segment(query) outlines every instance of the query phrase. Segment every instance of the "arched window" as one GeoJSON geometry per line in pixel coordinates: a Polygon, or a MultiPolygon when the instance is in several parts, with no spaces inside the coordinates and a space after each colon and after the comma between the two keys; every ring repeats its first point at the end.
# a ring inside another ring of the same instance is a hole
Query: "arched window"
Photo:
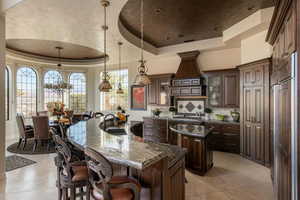
{"type": "MultiPolygon", "coordinates": [[[[44,87],[44,96],[45,110],[47,107],[47,103],[52,102],[63,102],[62,100],[63,96],[50,89],[45,89],[44,87]]],[[[53,70],[45,73],[44,78],[44,84],[54,84],[58,82],[60,80],[62,80],[62,75],[57,71],[53,71],[53,70]]]]}
{"type": "Polygon", "coordinates": [[[7,66],[5,69],[5,119],[8,120],[9,120],[10,116],[9,115],[9,86],[10,88],[9,81],[10,83],[9,75],[9,71],[7,66]]]}
{"type": "Polygon", "coordinates": [[[19,113],[23,113],[26,118],[36,115],[37,105],[37,75],[35,71],[32,68],[28,67],[21,67],[17,72],[17,76],[16,85],[17,93],[16,97],[17,101],[17,112],[19,113]]]}
{"type": "Polygon", "coordinates": [[[81,113],[85,111],[86,111],[86,78],[84,73],[72,73],[69,78],[69,83],[74,87],[70,90],[69,101],[69,107],[72,111],[73,109],[75,113],[81,113]]]}
{"type": "MultiPolygon", "coordinates": [[[[112,86],[112,90],[109,92],[102,92],[100,98],[100,106],[101,110],[110,111],[116,110],[118,106],[120,106],[124,109],[128,109],[128,69],[122,69],[120,70],[115,70],[109,71],[110,78],[110,82],[112,86]],[[118,86],[119,81],[121,81],[122,86],[124,93],[125,94],[120,94],[122,95],[116,93],[118,86]]],[[[101,76],[102,78],[102,74],[101,72],[101,76]]]]}

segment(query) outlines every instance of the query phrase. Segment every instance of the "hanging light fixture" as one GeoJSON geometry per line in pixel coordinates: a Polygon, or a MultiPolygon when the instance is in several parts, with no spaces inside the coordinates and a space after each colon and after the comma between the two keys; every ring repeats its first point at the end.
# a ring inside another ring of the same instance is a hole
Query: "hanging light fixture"
{"type": "Polygon", "coordinates": [[[121,47],[123,44],[122,42],[118,42],[119,48],[119,79],[118,88],[116,93],[119,94],[124,94],[124,92],[122,88],[121,77],[121,47]]]}
{"type": "Polygon", "coordinates": [[[106,14],[106,9],[110,4],[108,0],[102,0],[101,3],[104,8],[104,25],[102,27],[104,31],[104,71],[102,77],[102,81],[99,86],[99,91],[102,92],[111,92],[109,91],[113,88],[112,87],[109,81],[110,77],[107,71],[107,54],[106,49],[107,41],[107,32],[108,28],[106,20],[107,15],[106,14]]]}
{"type": "Polygon", "coordinates": [[[145,65],[146,61],[144,59],[144,2],[145,1],[141,0],[140,14],[141,32],[141,39],[140,43],[141,55],[140,65],[138,68],[138,73],[135,80],[134,84],[137,85],[149,85],[151,82],[147,74],[148,69],[147,68],[145,65]]]}
{"type": "MultiPolygon", "coordinates": [[[[59,75],[54,83],[48,83],[44,85],[44,88],[47,89],[52,90],[60,95],[64,95],[62,94],[66,91],[64,90],[69,90],[73,88],[74,87],[70,84],[64,81],[60,75],[59,75]]],[[[58,72],[61,73],[61,65],[62,67],[61,60],[61,51],[64,49],[61,47],[55,47],[55,48],[58,52],[58,57],[59,61],[57,65],[58,69],[58,72]]]]}

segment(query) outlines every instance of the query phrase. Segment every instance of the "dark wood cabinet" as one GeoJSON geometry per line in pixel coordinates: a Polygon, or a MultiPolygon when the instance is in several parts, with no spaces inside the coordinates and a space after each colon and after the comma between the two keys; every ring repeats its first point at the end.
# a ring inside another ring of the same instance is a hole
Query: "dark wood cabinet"
{"type": "MultiPolygon", "coordinates": [[[[290,200],[296,198],[295,195],[300,189],[299,181],[300,181],[299,171],[300,167],[300,160],[298,160],[298,188],[295,187],[297,184],[292,183],[292,175],[294,178],[297,173],[293,172],[291,168],[292,156],[296,151],[300,149],[300,137],[298,137],[298,146],[293,148],[291,145],[292,141],[291,135],[292,133],[291,127],[292,127],[291,117],[294,112],[298,113],[299,109],[299,105],[296,107],[291,106],[293,96],[291,94],[292,89],[291,84],[292,69],[291,56],[296,50],[299,53],[300,49],[299,22],[300,18],[298,14],[300,10],[300,0],[292,0],[288,1],[277,1],[273,15],[272,20],[267,36],[267,40],[273,47],[273,58],[271,78],[272,92],[271,105],[275,108],[270,110],[272,114],[271,119],[271,128],[270,132],[273,137],[272,146],[271,170],[274,186],[275,199],[280,200],[290,200]]],[[[299,81],[294,80],[296,85],[299,85],[299,81]]],[[[299,124],[299,119],[293,123],[299,124]]],[[[299,68],[299,55],[298,56],[298,64],[297,68],[299,68]]],[[[299,126],[295,127],[299,132],[299,126]]],[[[299,77],[299,72],[297,74],[299,77]]]]}
{"type": "Polygon", "coordinates": [[[151,117],[147,118],[145,116],[144,120],[143,129],[143,137],[145,141],[155,142],[162,143],[168,143],[168,122],[166,119],[152,118],[151,117]]]}
{"type": "Polygon", "coordinates": [[[239,107],[239,71],[235,69],[230,70],[214,71],[209,71],[205,72],[205,76],[207,77],[208,89],[208,105],[211,107],[228,107],[232,108],[239,107]]]}
{"type": "Polygon", "coordinates": [[[200,78],[184,79],[174,79],[172,82],[171,96],[194,96],[206,96],[206,87],[207,86],[203,85],[203,78],[199,77],[200,78]]]}
{"type": "Polygon", "coordinates": [[[209,140],[209,144],[212,150],[222,151],[224,152],[235,153],[239,154],[240,152],[240,125],[238,124],[229,124],[231,123],[226,124],[214,123],[207,122],[206,121],[205,126],[214,128],[213,129],[209,140]]]}
{"type": "Polygon", "coordinates": [[[289,64],[286,63],[290,61],[290,56],[296,49],[296,14],[295,10],[292,5],[288,10],[286,14],[285,19],[283,19],[283,23],[278,32],[276,39],[274,39],[273,50],[273,54],[272,77],[272,84],[274,84],[287,78],[291,75],[291,69],[289,64]]]}
{"type": "Polygon", "coordinates": [[[151,83],[152,84],[148,85],[148,104],[150,105],[169,106],[170,106],[171,102],[170,95],[171,95],[171,91],[170,89],[172,77],[175,75],[173,74],[162,74],[158,75],[151,75],[150,77],[151,83]]]}
{"type": "Polygon", "coordinates": [[[243,65],[239,67],[241,75],[241,105],[240,109],[241,115],[241,155],[245,157],[263,165],[270,166],[270,145],[269,122],[269,76],[269,72],[271,61],[268,59],[258,61],[243,65]]]}
{"type": "Polygon", "coordinates": [[[291,111],[292,113],[291,106],[291,81],[281,83],[279,91],[279,95],[278,100],[279,98],[279,121],[280,127],[275,136],[276,137],[275,142],[276,160],[275,158],[276,165],[278,169],[275,175],[277,179],[278,188],[274,188],[276,189],[280,200],[284,199],[289,200],[291,199],[292,178],[291,177],[292,172],[291,167],[291,111]]]}
{"type": "Polygon", "coordinates": [[[206,137],[208,138],[201,139],[185,136],[179,136],[182,137],[181,141],[181,145],[182,147],[187,149],[186,162],[186,167],[193,172],[196,173],[200,175],[204,175],[213,165],[213,154],[212,150],[208,144],[209,136],[206,137]]]}

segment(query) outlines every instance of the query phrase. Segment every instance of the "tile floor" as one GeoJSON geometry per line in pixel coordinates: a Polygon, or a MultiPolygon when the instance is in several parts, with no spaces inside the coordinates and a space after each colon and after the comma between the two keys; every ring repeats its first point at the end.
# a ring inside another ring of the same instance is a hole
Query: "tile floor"
{"type": "MultiPolygon", "coordinates": [[[[214,167],[206,176],[202,177],[194,175],[187,171],[186,175],[188,182],[186,185],[186,200],[273,200],[272,192],[272,188],[269,169],[242,158],[238,155],[220,152],[214,152],[214,167]]],[[[19,199],[26,200],[53,200],[57,199],[56,194],[57,194],[55,184],[56,176],[56,172],[53,160],[54,154],[50,155],[34,155],[36,156],[21,155],[38,163],[36,164],[12,171],[7,173],[6,181],[0,181],[0,200],[15,200],[19,199]]],[[[9,140],[6,144],[11,144],[15,140],[9,140]]]]}

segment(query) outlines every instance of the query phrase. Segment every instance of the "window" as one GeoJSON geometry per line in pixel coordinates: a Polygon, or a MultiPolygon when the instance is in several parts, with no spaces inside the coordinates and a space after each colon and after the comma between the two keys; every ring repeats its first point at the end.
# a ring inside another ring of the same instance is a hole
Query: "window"
{"type": "Polygon", "coordinates": [[[69,101],[69,108],[75,112],[76,113],[81,113],[85,111],[86,111],[86,81],[85,74],[83,73],[72,73],[69,78],[69,83],[74,87],[70,90],[69,101]]]}
{"type": "Polygon", "coordinates": [[[9,120],[9,116],[10,118],[9,113],[9,89],[10,85],[9,84],[10,81],[9,76],[9,71],[7,66],[5,69],[5,119],[8,120],[9,120]]]}
{"type": "MultiPolygon", "coordinates": [[[[112,88],[111,92],[105,93],[101,93],[100,104],[101,111],[102,110],[116,110],[118,106],[120,106],[124,109],[128,109],[128,70],[126,69],[121,69],[123,70],[118,70],[110,71],[109,74],[111,77],[110,82],[112,86],[112,88]],[[123,91],[124,89],[124,94],[117,94],[116,91],[118,87],[119,80],[119,76],[121,77],[120,80],[121,80],[123,91]]],[[[101,76],[102,78],[102,73],[101,76]]]]}
{"type": "MultiPolygon", "coordinates": [[[[62,95],[59,94],[52,90],[46,89],[44,87],[44,97],[45,109],[47,109],[47,103],[52,102],[63,102],[62,99],[62,95]]],[[[60,80],[62,80],[62,75],[57,71],[49,71],[45,73],[44,78],[44,84],[54,84],[58,82],[60,80]]]]}
{"type": "Polygon", "coordinates": [[[32,117],[30,116],[36,115],[37,105],[37,75],[35,71],[32,68],[28,67],[21,67],[17,72],[17,78],[16,83],[17,89],[16,87],[17,93],[16,97],[17,99],[17,112],[19,113],[23,113],[23,115],[27,118],[32,117]]]}

